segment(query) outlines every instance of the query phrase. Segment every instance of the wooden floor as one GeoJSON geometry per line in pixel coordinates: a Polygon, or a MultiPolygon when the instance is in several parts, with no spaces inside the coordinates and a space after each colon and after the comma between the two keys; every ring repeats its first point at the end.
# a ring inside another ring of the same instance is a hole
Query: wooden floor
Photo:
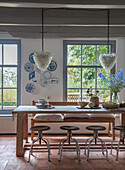
{"type": "MultiPolygon", "coordinates": [[[[101,155],[103,154],[99,152],[91,152],[90,155],[90,160],[86,162],[86,158],[84,154],[84,150],[82,148],[81,151],[81,161],[78,161],[76,153],[71,152],[67,152],[63,153],[62,162],[59,162],[58,159],[59,159],[58,150],[56,149],[51,150],[51,162],[47,162],[47,153],[35,153],[36,158],[32,156],[31,157],[31,163],[27,163],[28,157],[29,150],[28,152],[28,149],[25,153],[24,158],[22,158],[16,157],[16,137],[14,136],[0,136],[0,170],[125,170],[125,152],[120,152],[119,159],[118,161],[115,160],[115,156],[116,152],[114,151],[113,150],[113,155],[110,155],[110,150],[108,150],[109,155],[109,159],[108,162],[105,158],[105,155],[101,155]]],[[[60,141],[64,136],[46,136],[50,141],[55,143],[60,141]]],[[[81,142],[87,138],[80,136],[76,138],[81,142]]],[[[111,137],[100,137],[106,141],[111,141],[111,137]]]]}

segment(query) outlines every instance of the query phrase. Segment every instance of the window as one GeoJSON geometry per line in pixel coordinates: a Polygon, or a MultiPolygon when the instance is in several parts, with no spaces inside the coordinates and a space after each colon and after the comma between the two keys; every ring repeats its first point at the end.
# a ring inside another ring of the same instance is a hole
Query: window
{"type": "Polygon", "coordinates": [[[12,110],[20,104],[20,85],[19,81],[21,77],[20,68],[20,52],[21,44],[20,40],[0,40],[0,113],[11,113],[11,109],[12,110]]]}
{"type": "MultiPolygon", "coordinates": [[[[99,61],[99,55],[103,53],[107,53],[108,49],[106,41],[77,41],[73,40],[75,41],[64,41],[64,87],[63,95],[64,93],[64,100],[71,101],[78,101],[79,99],[83,101],[84,100],[88,100],[86,93],[87,89],[91,87],[95,90],[99,90],[99,93],[100,101],[109,101],[110,99],[110,92],[104,83],[99,77],[98,75],[101,71],[103,74],[108,76],[111,72],[106,72],[102,67],[99,61]]],[[[115,52],[116,42],[114,41],[110,41],[110,50],[111,52],[115,52]]],[[[112,72],[113,73],[115,69],[113,67],[112,72]]]]}

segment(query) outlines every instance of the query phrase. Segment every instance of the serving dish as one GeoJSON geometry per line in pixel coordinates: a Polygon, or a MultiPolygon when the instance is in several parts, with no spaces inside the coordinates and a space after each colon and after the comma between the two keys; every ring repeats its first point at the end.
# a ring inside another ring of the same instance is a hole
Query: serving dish
{"type": "Polygon", "coordinates": [[[110,109],[118,109],[119,108],[119,104],[114,104],[104,103],[102,104],[103,108],[110,109]]]}
{"type": "Polygon", "coordinates": [[[83,108],[88,105],[89,102],[84,102],[80,101],[79,103],[78,101],[78,105],[81,107],[79,108],[83,108]]]}

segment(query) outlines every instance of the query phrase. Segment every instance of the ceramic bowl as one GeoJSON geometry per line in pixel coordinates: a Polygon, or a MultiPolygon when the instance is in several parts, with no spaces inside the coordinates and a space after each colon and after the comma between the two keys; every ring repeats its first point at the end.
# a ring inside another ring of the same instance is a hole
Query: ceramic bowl
{"type": "Polygon", "coordinates": [[[88,102],[78,102],[78,104],[81,108],[85,108],[83,107],[87,106],[88,102]]]}
{"type": "Polygon", "coordinates": [[[47,104],[46,103],[46,100],[44,99],[39,99],[38,102],[43,105],[47,104]]]}

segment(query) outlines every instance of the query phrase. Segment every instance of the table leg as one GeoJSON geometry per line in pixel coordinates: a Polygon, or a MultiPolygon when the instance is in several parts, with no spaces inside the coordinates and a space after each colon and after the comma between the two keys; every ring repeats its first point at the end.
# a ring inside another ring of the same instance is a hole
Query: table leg
{"type": "Polygon", "coordinates": [[[16,146],[16,156],[18,157],[22,157],[24,155],[23,140],[23,124],[24,114],[22,114],[21,112],[17,114],[17,131],[16,146]]]}
{"type": "Polygon", "coordinates": [[[125,113],[121,114],[120,118],[120,122],[121,126],[125,126],[125,114],[123,114],[125,113]]]}
{"type": "Polygon", "coordinates": [[[23,127],[24,125],[23,130],[23,139],[25,139],[28,144],[28,114],[25,114],[24,116],[23,127]]]}

